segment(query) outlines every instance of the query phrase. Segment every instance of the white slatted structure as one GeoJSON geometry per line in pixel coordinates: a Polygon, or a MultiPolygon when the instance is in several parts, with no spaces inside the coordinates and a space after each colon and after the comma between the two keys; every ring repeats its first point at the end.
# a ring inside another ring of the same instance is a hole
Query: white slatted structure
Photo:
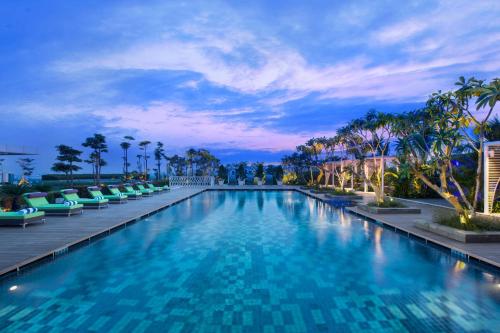
{"type": "Polygon", "coordinates": [[[169,179],[169,186],[192,187],[214,186],[214,177],[208,176],[170,176],[169,179]]]}
{"type": "Polygon", "coordinates": [[[493,204],[495,199],[495,195],[499,186],[500,178],[500,141],[494,141],[485,143],[484,148],[484,153],[483,157],[484,165],[483,181],[484,199],[484,214],[492,214],[493,204]]]}

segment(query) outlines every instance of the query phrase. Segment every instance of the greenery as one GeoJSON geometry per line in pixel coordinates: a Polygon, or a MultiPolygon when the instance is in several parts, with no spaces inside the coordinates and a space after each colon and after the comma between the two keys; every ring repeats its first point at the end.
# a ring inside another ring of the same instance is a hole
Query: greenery
{"type": "Polygon", "coordinates": [[[143,173],[144,171],[143,178],[144,180],[148,180],[149,171],[147,162],[149,158],[149,156],[147,153],[147,149],[151,141],[145,140],[143,142],[142,140],[139,144],[140,149],[143,151],[142,158],[143,158],[144,166],[143,173]]]}
{"type": "Polygon", "coordinates": [[[462,223],[460,217],[457,215],[453,215],[451,216],[439,216],[434,219],[436,223],[457,229],[469,231],[500,231],[500,222],[496,221],[477,215],[473,217],[466,223],[462,223]]]}
{"type": "Polygon", "coordinates": [[[236,176],[238,180],[245,180],[246,178],[246,164],[245,162],[240,162],[236,171],[236,176]]]}
{"type": "Polygon", "coordinates": [[[227,168],[223,166],[225,165],[220,165],[218,169],[218,179],[223,181],[227,181],[228,173],[227,168]]]}
{"type": "Polygon", "coordinates": [[[75,164],[83,161],[79,157],[83,152],[62,144],[55,147],[57,148],[59,154],[56,158],[58,162],[54,163],[51,170],[58,172],[63,172],[66,176],[67,181],[72,185],[73,183],[73,173],[81,169],[81,167],[75,164]]]}
{"type": "Polygon", "coordinates": [[[154,158],[156,162],[156,170],[155,168],[156,181],[162,180],[161,179],[161,162],[165,154],[164,145],[162,142],[157,142],[156,149],[155,147],[154,154],[154,158]]]}
{"type": "Polygon", "coordinates": [[[376,201],[370,202],[366,205],[373,207],[386,208],[402,208],[406,207],[405,205],[397,201],[393,200],[385,200],[381,202],[376,201]]]}
{"type": "Polygon", "coordinates": [[[286,156],[281,160],[286,173],[293,176],[293,183],[313,185],[329,184],[331,174],[343,190],[349,175],[354,186],[364,183],[375,192],[375,201],[382,205],[386,202],[385,189],[391,190],[392,194],[414,197],[428,197],[431,192],[447,201],[452,205],[463,223],[467,223],[481,207],[481,176],[483,172],[483,163],[482,159],[485,139],[496,140],[500,135],[500,120],[490,118],[497,103],[500,99],[500,79],[496,78],[488,83],[474,78],[467,79],[460,77],[456,84],[456,90],[445,92],[439,91],[431,95],[423,108],[394,115],[372,110],[362,117],[353,120],[337,131],[336,135],[330,138],[312,138],[304,144],[296,147],[296,152],[286,156]],[[387,171],[383,157],[396,150],[395,168],[387,171]]]}
{"type": "Polygon", "coordinates": [[[124,175],[126,180],[129,179],[129,174],[128,169],[130,165],[130,164],[128,160],[128,151],[131,147],[131,141],[136,140],[131,136],[124,136],[124,141],[123,141],[119,144],[123,151],[123,169],[124,175]]]}
{"type": "Polygon", "coordinates": [[[82,145],[84,147],[91,148],[92,150],[88,160],[85,160],[85,162],[92,165],[92,167],[95,184],[99,184],[101,179],[101,168],[107,164],[102,157],[102,153],[108,152],[108,149],[105,136],[101,134],[94,134],[94,136],[86,138],[86,139],[82,145]]]}
{"type": "Polygon", "coordinates": [[[17,160],[18,165],[20,166],[22,170],[22,174],[24,177],[28,177],[31,176],[34,170],[33,164],[34,160],[35,159],[29,158],[22,158],[17,160]]]}

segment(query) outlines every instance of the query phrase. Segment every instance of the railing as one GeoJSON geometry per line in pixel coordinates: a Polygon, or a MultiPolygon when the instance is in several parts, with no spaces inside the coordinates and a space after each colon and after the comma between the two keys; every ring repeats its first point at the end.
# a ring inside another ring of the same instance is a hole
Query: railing
{"type": "Polygon", "coordinates": [[[208,176],[170,176],[169,178],[169,182],[170,186],[195,187],[204,186],[214,186],[214,177],[208,176]]]}
{"type": "Polygon", "coordinates": [[[32,147],[24,146],[18,146],[10,145],[0,144],[0,155],[35,155],[37,154],[37,150],[32,147]]]}

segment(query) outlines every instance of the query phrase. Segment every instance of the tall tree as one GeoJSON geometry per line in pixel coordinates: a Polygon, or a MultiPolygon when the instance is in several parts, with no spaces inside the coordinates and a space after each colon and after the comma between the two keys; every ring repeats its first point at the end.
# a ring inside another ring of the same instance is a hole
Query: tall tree
{"type": "Polygon", "coordinates": [[[144,170],[144,179],[147,180],[148,178],[148,161],[149,157],[147,154],[147,149],[151,141],[145,140],[146,141],[141,141],[139,144],[139,146],[143,152],[144,170]]]}
{"type": "Polygon", "coordinates": [[[394,137],[394,133],[392,129],[393,119],[392,115],[380,112],[372,109],[363,118],[359,118],[352,121],[344,128],[340,131],[349,147],[357,152],[356,156],[359,160],[360,174],[364,181],[374,190],[377,204],[383,202],[385,197],[384,183],[385,173],[385,157],[389,151],[390,140],[394,137]],[[367,164],[368,158],[371,162],[373,167],[371,171],[367,164]]]}
{"type": "Polygon", "coordinates": [[[106,164],[101,161],[103,153],[108,152],[105,135],[99,134],[94,134],[94,137],[88,137],[82,145],[83,147],[87,147],[93,150],[91,154],[92,155],[90,160],[93,161],[95,174],[95,178],[94,180],[96,185],[100,184],[101,176],[101,168],[106,164]]]}
{"type": "Polygon", "coordinates": [[[161,163],[162,159],[164,156],[164,144],[161,142],[157,142],[157,145],[154,151],[154,156],[156,163],[157,166],[156,171],[156,179],[159,180],[161,179],[161,163]]]}
{"type": "Polygon", "coordinates": [[[21,168],[23,177],[27,177],[31,176],[34,170],[33,164],[34,160],[35,159],[30,158],[21,158],[17,160],[17,163],[20,167],[21,168]]]}
{"type": "Polygon", "coordinates": [[[397,117],[394,127],[398,137],[396,146],[400,161],[410,168],[412,174],[422,181],[452,205],[465,224],[475,212],[473,206],[467,197],[463,188],[456,179],[452,156],[464,140],[461,130],[463,123],[463,112],[456,104],[455,96],[450,92],[444,93],[439,92],[431,95],[424,109],[410,112],[397,117]]]}
{"type": "Polygon", "coordinates": [[[52,167],[53,171],[66,173],[65,174],[68,182],[73,186],[73,173],[81,169],[82,168],[74,163],[82,162],[80,156],[83,152],[66,145],[60,144],[62,145],[55,146],[59,154],[56,158],[58,162],[54,163],[52,167]]]}
{"type": "Polygon", "coordinates": [[[475,211],[478,205],[478,201],[481,184],[481,175],[483,172],[483,159],[484,143],[488,128],[488,122],[497,102],[500,100],[500,79],[495,79],[486,85],[483,80],[478,80],[473,77],[467,80],[461,76],[456,84],[460,88],[453,93],[455,106],[460,109],[463,115],[463,123],[462,132],[464,137],[468,142],[471,148],[476,152],[477,158],[477,165],[474,192],[472,204],[475,211]],[[474,128],[472,135],[469,133],[469,127],[471,124],[474,128]],[[475,103],[472,99],[476,97],[475,103]]]}
{"type": "Polygon", "coordinates": [[[131,145],[131,141],[136,140],[131,136],[124,136],[124,141],[123,141],[119,144],[123,151],[123,170],[125,177],[125,179],[128,179],[128,167],[131,165],[128,161],[128,150],[130,149],[131,145]]]}
{"type": "Polygon", "coordinates": [[[191,174],[191,176],[194,176],[194,165],[197,152],[195,149],[191,148],[186,152],[186,159],[188,163],[189,167],[189,170],[191,174]]]}

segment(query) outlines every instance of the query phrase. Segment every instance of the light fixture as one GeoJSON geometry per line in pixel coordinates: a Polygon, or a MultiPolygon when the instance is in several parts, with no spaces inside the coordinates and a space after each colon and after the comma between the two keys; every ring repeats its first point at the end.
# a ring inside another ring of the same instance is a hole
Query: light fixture
{"type": "Polygon", "coordinates": [[[488,152],[488,156],[489,158],[493,158],[495,157],[495,153],[494,149],[489,149],[488,152]]]}
{"type": "Polygon", "coordinates": [[[10,291],[14,291],[18,289],[18,286],[16,285],[14,285],[10,287],[9,290],[10,291]]]}

